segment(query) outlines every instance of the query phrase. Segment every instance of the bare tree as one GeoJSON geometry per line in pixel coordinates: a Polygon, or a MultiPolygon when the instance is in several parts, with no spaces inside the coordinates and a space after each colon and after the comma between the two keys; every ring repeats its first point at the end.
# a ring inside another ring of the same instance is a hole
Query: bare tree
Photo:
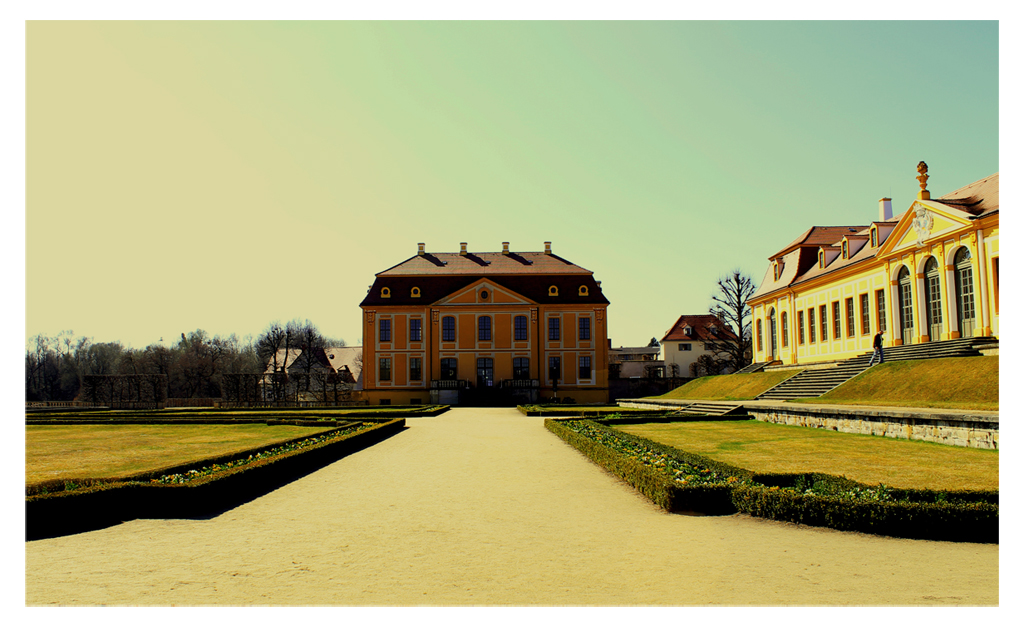
{"type": "Polygon", "coordinates": [[[717,281],[718,290],[711,296],[712,303],[709,311],[726,325],[730,333],[723,334],[721,339],[708,340],[704,342],[705,349],[715,354],[715,359],[721,362],[723,366],[732,368],[735,372],[748,364],[751,345],[751,333],[750,312],[747,302],[757,289],[752,279],[736,269],[717,281]]]}

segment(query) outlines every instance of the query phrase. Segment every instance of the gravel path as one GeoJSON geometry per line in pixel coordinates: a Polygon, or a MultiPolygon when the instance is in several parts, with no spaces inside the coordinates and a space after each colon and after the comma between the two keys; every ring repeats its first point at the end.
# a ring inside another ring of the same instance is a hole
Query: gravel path
{"type": "Polygon", "coordinates": [[[745,516],[693,517],[665,513],[544,429],[543,419],[523,416],[513,409],[462,409],[433,418],[408,418],[408,430],[211,520],[137,520],[99,531],[26,543],[26,604],[31,605],[546,605],[998,605],[998,546],[892,539],[765,521],[745,516]]]}

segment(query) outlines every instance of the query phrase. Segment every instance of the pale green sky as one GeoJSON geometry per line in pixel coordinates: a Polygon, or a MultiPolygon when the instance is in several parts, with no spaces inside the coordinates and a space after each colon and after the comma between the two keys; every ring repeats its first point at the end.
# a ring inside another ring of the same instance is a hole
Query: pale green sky
{"type": "Polygon", "coordinates": [[[760,282],[770,256],[812,225],[865,224],[877,216],[877,199],[891,195],[897,213],[908,208],[916,191],[917,161],[929,163],[932,194],[942,194],[998,171],[998,25],[992,22],[29,22],[27,29],[26,337],[72,329],[79,335],[141,347],[200,328],[212,334],[258,334],[270,321],[309,317],[327,334],[360,343],[359,304],[375,274],[414,255],[419,241],[431,251],[499,250],[503,240],[519,251],[541,250],[548,239],[556,253],[594,272],[609,299],[609,333],[615,345],[636,345],[661,336],[681,313],[705,313],[718,276],[737,266],[760,282]]]}

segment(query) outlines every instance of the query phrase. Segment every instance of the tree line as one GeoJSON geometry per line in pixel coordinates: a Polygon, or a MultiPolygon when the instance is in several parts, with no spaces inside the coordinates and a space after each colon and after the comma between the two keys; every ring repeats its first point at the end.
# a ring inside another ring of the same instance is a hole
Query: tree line
{"type": "Polygon", "coordinates": [[[344,346],[344,340],[325,337],[311,321],[295,319],[287,323],[273,322],[258,336],[211,336],[202,329],[183,334],[174,344],[155,343],[141,349],[126,347],[119,342],[93,342],[92,338],[76,335],[70,330],[51,336],[40,334],[29,339],[25,357],[26,401],[74,401],[85,391],[86,378],[98,375],[161,375],[166,377],[168,398],[221,398],[231,375],[260,375],[272,364],[277,372],[281,349],[305,349],[294,367],[308,374],[316,365],[312,356],[320,348],[344,346]]]}

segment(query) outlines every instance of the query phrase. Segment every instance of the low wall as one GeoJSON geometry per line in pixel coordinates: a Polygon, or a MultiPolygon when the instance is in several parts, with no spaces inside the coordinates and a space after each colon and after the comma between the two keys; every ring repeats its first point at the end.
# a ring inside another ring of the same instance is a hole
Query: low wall
{"type": "MultiPolygon", "coordinates": [[[[998,450],[999,422],[997,415],[972,414],[966,411],[962,413],[947,413],[927,410],[871,409],[852,406],[806,406],[791,403],[779,404],[737,401],[727,404],[741,404],[745,412],[754,419],[781,424],[826,429],[840,432],[919,440],[955,446],[998,450]]],[[[672,410],[696,401],[671,399],[631,399],[617,402],[621,407],[672,410]]]]}
{"type": "Polygon", "coordinates": [[[964,414],[918,413],[910,411],[860,409],[848,406],[832,408],[814,407],[801,407],[793,405],[748,405],[744,408],[755,419],[773,423],[826,429],[841,432],[925,441],[955,446],[986,449],[998,449],[999,431],[998,417],[964,414]]]}

